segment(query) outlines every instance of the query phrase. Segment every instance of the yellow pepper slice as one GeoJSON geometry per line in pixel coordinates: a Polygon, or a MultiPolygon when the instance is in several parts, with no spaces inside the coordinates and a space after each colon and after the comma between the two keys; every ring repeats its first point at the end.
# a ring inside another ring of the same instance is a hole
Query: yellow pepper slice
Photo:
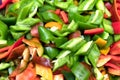
{"type": "Polygon", "coordinates": [[[39,40],[36,38],[32,38],[31,40],[25,39],[22,40],[23,42],[29,46],[36,48],[37,48],[37,52],[39,56],[43,56],[42,55],[44,51],[43,47],[39,40]]]}
{"type": "Polygon", "coordinates": [[[109,53],[110,49],[110,47],[107,47],[100,49],[100,53],[104,55],[107,55],[109,53]]]}
{"type": "Polygon", "coordinates": [[[62,24],[61,24],[58,22],[49,22],[45,24],[45,27],[48,28],[53,28],[53,27],[60,30],[61,28],[62,30],[62,24]]]}
{"type": "Polygon", "coordinates": [[[53,75],[52,71],[50,67],[46,67],[38,64],[35,65],[36,73],[36,74],[41,76],[43,80],[53,80],[53,75]]]}
{"type": "Polygon", "coordinates": [[[94,42],[100,47],[104,47],[107,43],[107,41],[101,38],[99,38],[94,42]]]}

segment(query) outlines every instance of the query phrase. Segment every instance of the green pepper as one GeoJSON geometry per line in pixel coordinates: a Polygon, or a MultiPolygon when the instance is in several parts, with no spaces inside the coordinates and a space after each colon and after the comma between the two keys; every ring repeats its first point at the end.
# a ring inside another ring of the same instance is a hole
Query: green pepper
{"type": "Polygon", "coordinates": [[[54,38],[53,42],[55,43],[56,47],[58,47],[67,41],[68,41],[67,37],[57,37],[55,38],[54,38]]]}
{"type": "Polygon", "coordinates": [[[21,10],[18,16],[17,20],[18,21],[16,22],[21,21],[27,17],[31,8],[33,7],[31,6],[35,3],[32,2],[30,3],[21,9],[21,10]]]}
{"type": "Polygon", "coordinates": [[[111,34],[115,33],[114,32],[110,21],[106,19],[103,19],[103,26],[105,31],[111,34]]]}
{"type": "Polygon", "coordinates": [[[0,21],[0,39],[4,39],[3,40],[7,38],[8,31],[8,27],[7,26],[4,22],[0,21]]]}
{"type": "Polygon", "coordinates": [[[53,59],[59,54],[59,50],[57,48],[51,47],[45,47],[45,53],[52,59],[53,59]]]}
{"type": "Polygon", "coordinates": [[[44,22],[52,21],[56,21],[62,23],[63,23],[62,19],[56,14],[48,11],[46,11],[42,13],[41,14],[44,22]]]}
{"type": "Polygon", "coordinates": [[[65,80],[75,80],[75,77],[72,72],[64,71],[62,71],[63,76],[64,74],[65,80]]]}
{"type": "Polygon", "coordinates": [[[95,24],[100,24],[102,22],[103,18],[103,11],[101,10],[96,10],[91,16],[88,21],[88,23],[95,24]]]}
{"type": "Polygon", "coordinates": [[[14,25],[16,22],[16,17],[7,17],[0,15],[0,20],[4,22],[5,24],[10,25],[14,25]]]}
{"type": "Polygon", "coordinates": [[[51,32],[49,30],[42,26],[39,26],[38,29],[39,34],[41,42],[42,40],[43,42],[48,44],[49,42],[50,44],[50,40],[51,41],[55,38],[51,32]]]}
{"type": "Polygon", "coordinates": [[[57,59],[56,59],[53,67],[53,71],[57,70],[59,68],[68,62],[69,58],[69,54],[72,52],[68,50],[64,50],[62,51],[61,51],[57,57],[57,59]]]}
{"type": "Polygon", "coordinates": [[[101,73],[97,67],[95,67],[94,70],[95,75],[97,80],[103,80],[104,77],[102,73],[101,73]]]}
{"type": "Polygon", "coordinates": [[[81,47],[76,51],[75,55],[87,55],[89,51],[93,45],[93,41],[89,41],[89,42],[83,44],[83,46],[81,47]]]}
{"type": "Polygon", "coordinates": [[[95,5],[97,0],[85,0],[78,6],[78,10],[81,11],[92,10],[94,6],[95,5]]]}
{"type": "Polygon", "coordinates": [[[78,62],[76,62],[71,69],[72,73],[74,74],[77,79],[78,80],[88,80],[88,79],[90,75],[90,73],[88,69],[87,68],[86,69],[84,65],[78,62]]]}
{"type": "Polygon", "coordinates": [[[95,68],[100,55],[100,52],[96,44],[93,44],[93,46],[88,54],[88,58],[91,63],[95,68]]]}
{"type": "Polygon", "coordinates": [[[4,62],[0,63],[0,70],[3,70],[8,68],[8,66],[9,68],[11,64],[9,63],[2,63],[4,62]]]}
{"type": "Polygon", "coordinates": [[[66,9],[70,6],[69,5],[73,3],[73,0],[67,0],[66,2],[62,2],[57,0],[55,0],[54,4],[55,6],[61,8],[62,9],[66,9]]]}
{"type": "Polygon", "coordinates": [[[74,38],[66,42],[59,47],[63,49],[68,49],[74,51],[78,50],[85,42],[82,38],[78,37],[79,38],[74,38]]]}

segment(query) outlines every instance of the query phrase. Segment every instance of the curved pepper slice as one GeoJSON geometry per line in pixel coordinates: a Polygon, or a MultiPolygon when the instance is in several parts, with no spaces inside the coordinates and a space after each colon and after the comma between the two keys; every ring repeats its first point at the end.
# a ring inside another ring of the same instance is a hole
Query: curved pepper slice
{"type": "Polygon", "coordinates": [[[60,30],[61,28],[62,30],[62,24],[61,24],[57,22],[49,22],[45,24],[45,27],[48,28],[54,28],[55,26],[55,28],[60,30]]]}
{"type": "Polygon", "coordinates": [[[0,22],[0,39],[6,39],[7,37],[8,28],[6,24],[1,21],[0,22]]]}

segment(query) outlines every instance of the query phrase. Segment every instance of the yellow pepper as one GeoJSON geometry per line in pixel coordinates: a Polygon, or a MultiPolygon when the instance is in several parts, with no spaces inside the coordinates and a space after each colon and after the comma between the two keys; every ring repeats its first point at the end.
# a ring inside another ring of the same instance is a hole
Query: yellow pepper
{"type": "Polygon", "coordinates": [[[109,53],[110,49],[110,47],[105,47],[101,49],[100,48],[100,53],[104,55],[107,55],[109,53]]]}
{"type": "Polygon", "coordinates": [[[106,71],[104,67],[103,66],[98,68],[99,70],[102,74],[103,75],[107,74],[106,73],[106,71]]]}
{"type": "Polygon", "coordinates": [[[58,22],[49,22],[45,24],[45,27],[48,28],[55,28],[59,30],[62,29],[62,24],[61,24],[58,22]]]}
{"type": "Polygon", "coordinates": [[[42,79],[40,80],[53,80],[53,75],[52,71],[50,67],[46,67],[42,65],[37,64],[35,65],[36,73],[36,74],[41,76],[42,79]]]}
{"type": "Polygon", "coordinates": [[[95,42],[100,48],[105,46],[107,43],[107,41],[101,38],[98,38],[95,42]]]}
{"type": "Polygon", "coordinates": [[[23,42],[29,46],[36,48],[37,48],[37,52],[39,56],[43,56],[42,55],[44,51],[43,47],[39,40],[36,38],[32,38],[31,40],[23,39],[23,42]]]}
{"type": "Polygon", "coordinates": [[[74,0],[74,3],[77,7],[78,5],[79,4],[77,0],[74,0]]]}

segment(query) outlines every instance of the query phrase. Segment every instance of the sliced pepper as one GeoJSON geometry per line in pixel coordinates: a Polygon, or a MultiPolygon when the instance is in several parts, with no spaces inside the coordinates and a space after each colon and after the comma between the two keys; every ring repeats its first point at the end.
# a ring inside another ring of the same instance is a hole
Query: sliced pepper
{"type": "Polygon", "coordinates": [[[45,24],[45,27],[48,28],[52,28],[55,29],[53,28],[61,30],[62,28],[62,24],[61,24],[57,22],[49,22],[45,24]]]}
{"type": "Polygon", "coordinates": [[[107,55],[109,53],[110,49],[110,47],[105,47],[101,49],[100,48],[100,53],[104,55],[107,55]]]}
{"type": "Polygon", "coordinates": [[[85,67],[84,66],[84,65],[80,63],[76,63],[75,66],[74,64],[71,70],[72,72],[78,80],[88,80],[88,79],[90,75],[90,74],[89,70],[85,67]]]}
{"type": "Polygon", "coordinates": [[[120,21],[116,22],[112,22],[112,27],[114,31],[114,34],[120,34],[120,26],[119,28],[120,24],[120,21]]]}
{"type": "Polygon", "coordinates": [[[98,38],[95,42],[100,48],[105,46],[107,43],[107,41],[101,38],[98,38]]]}
{"type": "Polygon", "coordinates": [[[65,23],[67,24],[69,22],[67,13],[64,11],[60,11],[60,15],[64,22],[65,23]]]}
{"type": "Polygon", "coordinates": [[[102,28],[94,28],[92,29],[84,30],[84,34],[86,35],[90,35],[99,34],[104,32],[104,29],[102,28]]]}
{"type": "Polygon", "coordinates": [[[41,79],[48,80],[53,80],[53,76],[51,68],[41,65],[37,64],[35,65],[36,73],[36,74],[41,76],[41,79]]]}

